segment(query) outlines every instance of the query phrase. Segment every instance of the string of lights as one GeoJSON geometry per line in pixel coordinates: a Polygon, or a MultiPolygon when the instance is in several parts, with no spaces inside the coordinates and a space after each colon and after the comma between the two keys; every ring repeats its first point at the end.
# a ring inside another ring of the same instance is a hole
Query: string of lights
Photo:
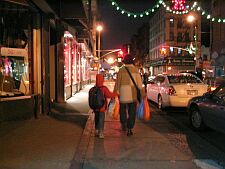
{"type": "Polygon", "coordinates": [[[203,9],[201,9],[203,8],[196,3],[198,2],[195,2],[193,8],[192,6],[191,10],[195,10],[201,13],[201,15],[207,18],[207,19],[213,21],[211,22],[225,23],[225,18],[222,18],[214,17],[203,9]]]}
{"type": "Polygon", "coordinates": [[[112,4],[113,7],[114,5],[117,11],[120,11],[121,14],[124,14],[128,16],[129,17],[137,18],[138,17],[143,18],[141,17],[147,16],[151,13],[155,12],[157,9],[158,7],[159,9],[160,5],[163,1],[161,0],[157,1],[159,2],[151,8],[145,10],[141,12],[132,12],[127,10],[122,7],[114,0],[110,0],[112,4]]]}
{"type": "Polygon", "coordinates": [[[191,7],[187,6],[185,6],[186,2],[185,0],[172,0],[173,7],[169,7],[172,6],[167,4],[162,0],[160,0],[151,8],[149,8],[141,12],[134,12],[127,10],[119,5],[115,0],[108,0],[111,1],[112,6],[114,6],[118,12],[119,10],[120,12],[120,13],[129,16],[127,17],[138,18],[143,18],[141,17],[147,16],[151,13],[155,12],[160,6],[163,6],[166,10],[166,11],[174,14],[178,14],[180,15],[189,13],[191,11],[196,11],[202,13],[200,14],[213,22],[224,23],[225,23],[225,18],[222,18],[214,17],[203,9],[201,8],[203,7],[199,6],[197,2],[194,2],[192,6],[191,7]]]}

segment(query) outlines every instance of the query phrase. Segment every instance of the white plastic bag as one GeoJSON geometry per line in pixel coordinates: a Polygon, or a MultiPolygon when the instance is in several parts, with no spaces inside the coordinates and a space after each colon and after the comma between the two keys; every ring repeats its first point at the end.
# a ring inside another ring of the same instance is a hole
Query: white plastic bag
{"type": "Polygon", "coordinates": [[[107,112],[109,117],[112,118],[116,104],[116,103],[115,99],[111,99],[108,105],[108,107],[107,112]]]}

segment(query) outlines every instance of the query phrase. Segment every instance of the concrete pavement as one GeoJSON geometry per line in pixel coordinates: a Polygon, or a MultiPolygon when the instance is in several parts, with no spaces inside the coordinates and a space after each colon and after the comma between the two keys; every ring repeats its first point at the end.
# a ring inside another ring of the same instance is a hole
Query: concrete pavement
{"type": "MultiPolygon", "coordinates": [[[[107,116],[105,123],[105,139],[100,139],[94,136],[94,124],[93,120],[94,116],[89,110],[87,102],[87,95],[88,91],[92,85],[88,85],[85,89],[78,93],[64,104],[55,105],[50,116],[41,116],[37,119],[22,121],[10,122],[1,124],[0,133],[0,169],[117,169],[121,168],[138,169],[146,168],[153,169],[194,169],[198,168],[193,161],[194,156],[187,143],[187,139],[185,135],[178,132],[174,126],[156,112],[152,111],[150,123],[137,120],[134,130],[134,135],[128,138],[125,132],[121,131],[119,121],[111,119],[107,116]],[[181,141],[177,144],[174,137],[170,135],[177,135],[181,141]]],[[[107,83],[111,90],[113,86],[113,83],[107,83]]]]}

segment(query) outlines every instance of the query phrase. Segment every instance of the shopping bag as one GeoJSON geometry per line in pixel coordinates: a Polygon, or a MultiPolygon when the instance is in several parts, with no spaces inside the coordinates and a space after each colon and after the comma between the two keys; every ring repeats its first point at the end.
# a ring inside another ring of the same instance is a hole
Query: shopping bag
{"type": "Polygon", "coordinates": [[[143,100],[144,104],[144,119],[145,121],[149,121],[150,119],[150,107],[146,96],[143,100]]]}
{"type": "Polygon", "coordinates": [[[138,119],[143,119],[144,117],[144,103],[143,99],[142,99],[140,104],[138,106],[136,111],[136,115],[138,119]]]}
{"type": "Polygon", "coordinates": [[[112,118],[114,110],[115,110],[116,103],[115,99],[111,99],[108,105],[107,112],[109,117],[112,118]]]}
{"type": "Polygon", "coordinates": [[[120,105],[118,97],[116,97],[115,100],[115,106],[112,116],[113,119],[118,120],[119,118],[119,113],[120,105]]]}

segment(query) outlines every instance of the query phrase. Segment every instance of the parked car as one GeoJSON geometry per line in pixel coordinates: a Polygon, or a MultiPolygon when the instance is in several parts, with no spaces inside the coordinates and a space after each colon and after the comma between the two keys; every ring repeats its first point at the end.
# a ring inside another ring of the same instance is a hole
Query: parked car
{"type": "Polygon", "coordinates": [[[188,101],[192,98],[196,96],[200,96],[207,92],[208,88],[208,85],[203,83],[198,77],[190,73],[176,73],[178,74],[164,75],[157,75],[152,81],[151,80],[147,86],[147,98],[157,103],[159,109],[162,109],[166,107],[187,107],[188,103],[188,101]]]}
{"type": "Polygon", "coordinates": [[[188,106],[189,117],[190,123],[193,128],[194,129],[199,131],[205,129],[206,126],[222,132],[225,133],[225,83],[223,83],[213,91],[212,92],[208,92],[202,96],[198,97],[195,97],[190,100],[188,106]]]}

